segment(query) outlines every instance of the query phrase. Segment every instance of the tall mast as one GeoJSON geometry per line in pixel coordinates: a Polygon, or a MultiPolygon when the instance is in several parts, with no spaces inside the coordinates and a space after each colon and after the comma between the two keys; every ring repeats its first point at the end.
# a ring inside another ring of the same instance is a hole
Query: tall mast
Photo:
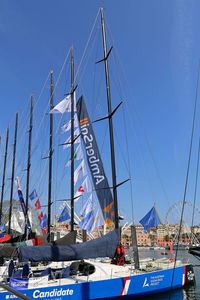
{"type": "Polygon", "coordinates": [[[110,87],[109,72],[107,47],[106,37],[105,26],[103,8],[101,8],[100,10],[101,16],[102,34],[104,53],[104,64],[105,68],[106,86],[107,100],[107,104],[109,120],[109,127],[110,145],[111,159],[112,177],[113,195],[115,214],[115,228],[117,229],[119,228],[118,211],[117,189],[116,184],[117,186],[116,179],[116,167],[115,160],[114,139],[113,126],[112,117],[112,113],[111,96],[110,87]]]}
{"type": "MultiPolygon", "coordinates": [[[[49,118],[50,123],[49,128],[49,168],[48,187],[48,220],[47,235],[47,239],[49,243],[50,241],[50,234],[51,218],[51,214],[52,196],[52,164],[53,146],[53,114],[50,114],[49,118]]],[[[51,71],[50,76],[50,110],[54,109],[53,108],[53,102],[54,84],[54,80],[53,71],[51,71]]]]}
{"type": "Polygon", "coordinates": [[[4,161],[3,171],[2,184],[1,196],[0,209],[0,225],[2,220],[2,215],[3,201],[4,193],[5,183],[6,167],[7,158],[8,146],[9,132],[9,128],[7,128],[6,135],[6,144],[5,148],[4,161]]]}
{"type": "Polygon", "coordinates": [[[18,113],[16,113],[15,130],[14,138],[13,153],[12,168],[11,183],[10,200],[9,216],[8,231],[9,235],[11,231],[11,223],[12,211],[13,195],[14,182],[15,170],[15,166],[16,150],[17,138],[18,122],[18,113]]]}
{"type": "MultiPolygon", "coordinates": [[[[29,129],[28,133],[29,132],[28,149],[28,153],[27,166],[26,171],[27,169],[26,186],[26,210],[25,214],[26,224],[27,225],[28,212],[28,208],[29,190],[30,173],[31,161],[31,154],[32,136],[33,118],[33,107],[34,97],[32,94],[31,98],[30,111],[30,116],[29,129]]],[[[25,226],[25,236],[27,233],[27,226],[25,226]]]]}
{"type": "Polygon", "coordinates": [[[72,46],[71,51],[71,231],[74,231],[74,50],[72,46]]]}

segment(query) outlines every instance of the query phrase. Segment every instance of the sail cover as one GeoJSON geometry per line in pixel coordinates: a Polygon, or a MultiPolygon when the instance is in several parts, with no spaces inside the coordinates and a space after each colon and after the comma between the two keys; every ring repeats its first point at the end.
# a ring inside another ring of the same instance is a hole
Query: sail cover
{"type": "Polygon", "coordinates": [[[0,262],[4,259],[6,258],[13,259],[18,257],[18,251],[17,246],[13,246],[9,245],[10,246],[5,245],[1,247],[0,248],[0,262]]]}
{"type": "Polygon", "coordinates": [[[76,242],[77,231],[75,230],[73,231],[71,231],[63,237],[56,240],[51,243],[53,245],[64,245],[75,244],[76,242]]]}
{"type": "Polygon", "coordinates": [[[115,213],[114,215],[113,198],[109,186],[107,178],[104,171],[103,165],[96,140],[92,126],[87,110],[83,97],[82,95],[77,102],[77,112],[80,125],[81,134],[85,148],[86,155],[88,164],[93,182],[99,202],[101,207],[105,222],[109,226],[114,223],[115,213]]]}
{"type": "Polygon", "coordinates": [[[139,221],[143,226],[144,227],[144,231],[146,232],[151,228],[155,227],[159,224],[162,223],[160,218],[154,205],[151,210],[139,221]]]}
{"type": "Polygon", "coordinates": [[[108,257],[113,258],[115,254],[116,248],[119,242],[119,234],[118,229],[110,232],[106,235],[97,239],[93,240],[83,243],[71,245],[56,245],[50,246],[52,245],[41,246],[35,247],[37,246],[28,246],[26,247],[20,246],[18,250],[19,254],[19,261],[24,262],[31,261],[29,262],[54,261],[65,261],[85,259],[101,257],[108,257]]]}

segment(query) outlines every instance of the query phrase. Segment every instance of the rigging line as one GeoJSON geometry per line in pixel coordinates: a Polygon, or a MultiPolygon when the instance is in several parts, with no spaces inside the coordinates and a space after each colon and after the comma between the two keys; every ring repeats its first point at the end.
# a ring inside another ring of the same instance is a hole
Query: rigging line
{"type": "MultiPolygon", "coordinates": [[[[145,132],[144,131],[145,135],[146,141],[149,151],[150,155],[156,171],[157,176],[166,199],[167,201],[168,197],[168,196],[165,188],[158,168],[151,148],[150,145],[149,141],[145,132]]],[[[114,47],[113,56],[116,67],[118,65],[122,71],[123,74],[125,74],[125,72],[123,66],[120,62],[119,56],[115,48],[114,47]],[[118,60],[118,64],[117,62],[118,60]]],[[[118,75],[118,79],[119,85],[117,85],[117,81],[114,81],[116,86],[118,89],[119,95],[123,96],[122,95],[122,85],[123,87],[122,81],[118,75]]],[[[114,44],[114,40],[109,29],[108,25],[107,23],[107,28],[112,44],[114,44]]],[[[128,108],[128,102],[125,100],[124,102],[127,106],[128,108]]],[[[130,112],[128,109],[128,114],[129,116],[130,112]]],[[[139,119],[138,115],[136,114],[138,119],[139,119]]],[[[115,73],[119,74],[118,72],[115,73]]],[[[127,81],[127,80],[128,79],[124,80],[127,81]]],[[[114,77],[115,79],[115,76],[114,77]]]]}
{"type": "MultiPolygon", "coordinates": [[[[104,76],[102,72],[101,78],[102,79],[98,80],[98,91],[95,87],[96,83],[96,68],[99,67],[95,64],[94,64],[92,84],[93,86],[91,90],[92,90],[92,99],[94,99],[93,101],[95,104],[92,109],[91,117],[92,119],[94,115],[97,110],[97,108],[99,104],[97,98],[96,94],[95,96],[95,90],[100,100],[101,97],[101,95],[100,91],[103,81],[104,76]]],[[[90,48],[92,54],[92,50],[95,48],[95,44],[97,45],[96,48],[96,50],[94,50],[96,54],[95,53],[95,57],[97,57],[98,51],[100,47],[100,43],[96,43],[96,41],[97,39],[98,41],[98,37],[97,33],[101,34],[100,33],[100,31],[98,31],[95,36],[93,41],[93,45],[90,48]],[[94,39],[96,38],[96,40],[94,39]]],[[[89,60],[90,56],[88,55],[87,61],[85,63],[85,71],[84,68],[80,77],[79,75],[79,80],[83,87],[83,83],[81,81],[83,76],[86,69],[86,66],[89,60]]],[[[96,58],[95,61],[97,60],[96,58]]]]}
{"type": "MultiPolygon", "coordinates": [[[[94,101],[95,104],[93,110],[91,114],[91,117],[94,118],[94,116],[97,112],[102,113],[104,113],[103,112],[102,108],[106,105],[100,105],[102,104],[101,97],[102,99],[101,92],[100,92],[102,89],[104,78],[104,74],[103,72],[99,73],[101,74],[99,80],[95,78],[97,78],[96,73],[97,75],[97,73],[96,69],[100,67],[96,64],[94,64],[94,75],[93,79],[94,85],[93,84],[94,91],[93,89],[94,101]],[[98,80],[98,84],[97,86],[96,84],[96,80],[98,80]],[[96,90],[96,94],[95,96],[95,92],[96,90]],[[99,109],[100,107],[101,109],[101,110],[99,109]]],[[[97,43],[96,54],[95,62],[96,60],[97,62],[97,56],[99,52],[100,47],[100,43],[97,43]]],[[[98,33],[101,34],[101,32],[98,33]]]]}
{"type": "MultiPolygon", "coordinates": [[[[28,120],[28,116],[27,118],[23,118],[21,119],[25,122],[21,123],[20,125],[20,119],[19,121],[18,134],[17,143],[19,148],[19,145],[22,145],[21,140],[22,142],[25,138],[27,132],[27,128],[26,130],[23,129],[27,127],[26,126],[22,124],[27,124],[28,120]]],[[[18,161],[16,161],[16,167],[15,167],[16,169],[23,165],[22,161],[20,161],[21,157],[24,156],[25,150],[24,146],[22,150],[19,155],[18,151],[16,155],[17,156],[19,157],[18,161]],[[24,150],[24,154],[23,152],[24,150]],[[20,155],[22,156],[19,156],[20,155]]],[[[25,110],[24,108],[24,113],[28,108],[25,110]]],[[[26,115],[27,117],[27,114],[26,115]]]]}
{"type": "Polygon", "coordinates": [[[48,73],[48,74],[46,79],[43,85],[40,93],[36,101],[35,100],[35,104],[33,108],[33,113],[35,109],[36,111],[36,108],[41,97],[43,93],[49,79],[51,71],[48,73]]]}
{"type": "MultiPolygon", "coordinates": [[[[68,59],[69,59],[70,51],[72,49],[69,49],[66,57],[63,64],[57,80],[55,84],[54,89],[52,94],[52,98],[53,97],[58,84],[63,71],[68,59]]],[[[57,134],[60,128],[61,124],[61,123],[63,119],[64,114],[62,114],[57,126],[56,131],[55,129],[55,134],[57,134]]],[[[48,104],[50,103],[51,97],[50,99],[48,104]]]]}
{"type": "MultiPolygon", "coordinates": [[[[13,128],[15,125],[14,126],[15,122],[13,118],[12,118],[10,122],[8,122],[8,126],[11,128],[13,128]]],[[[23,115],[27,109],[28,108],[24,108],[22,112],[19,111],[20,115],[22,115],[23,117],[23,115]]],[[[27,117],[27,121],[28,119],[27,114],[25,116],[27,117]]],[[[19,134],[19,130],[20,130],[19,128],[18,132],[19,134]]],[[[23,119],[24,121],[24,118],[23,119]]]]}
{"type": "MultiPolygon", "coordinates": [[[[146,141],[151,157],[151,158],[153,162],[156,172],[162,188],[164,194],[166,199],[168,199],[168,196],[165,188],[158,168],[150,146],[149,140],[147,138],[146,132],[145,134],[146,141]]],[[[116,65],[119,65],[120,69],[121,69],[123,74],[125,74],[125,72],[123,66],[120,62],[119,56],[115,48],[114,49],[113,55],[114,59],[116,65]],[[118,64],[117,62],[118,60],[118,64]]],[[[122,95],[122,87],[123,85],[121,79],[120,81],[120,77],[118,77],[119,84],[119,88],[118,89],[120,94],[122,95]],[[120,91],[121,89],[121,93],[120,91]]],[[[110,36],[110,38],[113,42],[114,45],[114,40],[112,36],[108,26],[108,32],[110,36]]],[[[124,101],[128,107],[128,104],[126,100],[124,101]]],[[[128,115],[130,113],[129,109],[128,111],[128,115]]],[[[136,114],[138,118],[139,119],[138,115],[136,114]]],[[[119,74],[118,71],[117,74],[119,74]]],[[[127,81],[127,79],[124,80],[127,81]]]]}
{"type": "MultiPolygon", "coordinates": [[[[24,145],[26,145],[27,145],[25,141],[25,144],[23,145],[23,149],[22,151],[20,150],[19,152],[19,148],[23,143],[21,143],[21,139],[17,141],[18,147],[17,146],[18,151],[17,149],[16,160],[16,166],[15,168],[16,172],[14,173],[18,174],[17,173],[19,174],[24,174],[24,170],[26,167],[24,165],[24,161],[23,157],[24,158],[26,154],[25,153],[25,149],[24,145]],[[20,151],[20,155],[19,153],[20,151]]],[[[24,177],[22,175],[20,176],[24,177]]]]}
{"type": "MultiPolygon", "coordinates": [[[[70,51],[69,49],[68,52],[65,58],[62,66],[57,79],[55,84],[54,87],[52,95],[49,99],[49,100],[45,108],[45,112],[44,113],[39,126],[37,131],[37,135],[35,139],[36,140],[36,144],[35,149],[33,146],[34,152],[37,147],[38,143],[37,144],[37,139],[39,135],[40,129],[46,115],[49,111],[49,104],[51,100],[51,97],[53,97],[55,93],[56,89],[61,77],[63,71],[67,61],[69,57],[70,51]]],[[[51,71],[50,71],[44,85],[41,93],[39,97],[40,98],[47,83],[47,82],[49,79],[51,71]]],[[[59,124],[59,127],[62,120],[62,116],[59,124]]],[[[56,132],[56,134],[58,130],[57,128],[56,132]]]]}
{"type": "Polygon", "coordinates": [[[84,59],[85,54],[89,45],[91,37],[92,37],[93,31],[96,25],[97,21],[98,18],[100,13],[100,9],[99,8],[97,15],[93,24],[92,30],[91,31],[87,42],[85,48],[81,59],[79,65],[75,74],[74,81],[75,82],[81,66],[84,59]]]}
{"type": "Polygon", "coordinates": [[[197,191],[198,181],[199,171],[199,167],[200,151],[200,138],[199,141],[198,151],[197,164],[196,172],[195,185],[195,189],[194,194],[193,209],[192,217],[191,228],[191,234],[193,230],[194,220],[195,209],[196,203],[196,197],[197,191]]]}
{"type": "MultiPolygon", "coordinates": [[[[153,152],[148,138],[145,130],[143,126],[139,127],[142,128],[146,144],[148,150],[154,167],[155,168],[155,172],[161,187],[163,192],[163,194],[167,202],[169,202],[169,198],[166,190],[161,176],[160,173],[159,169],[157,165],[155,157],[153,152]]],[[[135,115],[139,121],[142,126],[141,118],[140,120],[139,116],[135,110],[135,115]]],[[[130,111],[131,110],[127,109],[128,115],[130,122],[132,122],[132,119],[130,117],[130,111]]],[[[126,104],[128,109],[128,105],[127,101],[125,101],[124,100],[125,106],[126,104]]]]}
{"type": "MultiPolygon", "coordinates": [[[[124,76],[120,75],[121,74],[125,74],[124,68],[123,67],[123,63],[121,63],[120,56],[118,53],[117,48],[113,45],[115,45],[114,38],[112,36],[111,31],[107,23],[106,25],[109,38],[110,36],[111,43],[113,46],[113,51],[112,49],[113,55],[113,60],[116,66],[119,66],[120,72],[121,73],[117,72],[116,73],[119,85],[118,89],[121,96],[123,95],[123,91],[122,87],[124,86],[123,82],[122,83],[123,80],[122,80],[119,78],[124,76]]],[[[128,81],[125,78],[124,79],[124,81],[126,81],[128,81]]],[[[118,86],[117,84],[116,86],[118,86]]]]}
{"type": "MultiPolygon", "coordinates": [[[[37,161],[34,165],[34,169],[32,171],[33,176],[32,176],[35,180],[34,184],[32,185],[35,186],[40,187],[40,186],[44,180],[45,180],[46,176],[44,176],[46,172],[47,168],[47,161],[45,161],[44,164],[41,161],[39,164],[40,169],[38,173],[38,166],[37,161]],[[35,175],[36,173],[36,177],[35,175]]],[[[42,151],[43,150],[42,148],[43,144],[41,143],[39,143],[38,146],[38,154],[40,154],[41,158],[43,154],[42,151]]],[[[47,136],[44,134],[45,133],[47,129],[45,125],[45,128],[43,128],[44,133],[41,135],[43,136],[47,136]]]]}
{"type": "MultiPolygon", "coordinates": [[[[27,112],[24,118],[23,115],[23,113],[24,115],[27,109],[28,108],[24,109],[21,115],[22,115],[21,119],[25,122],[21,123],[19,126],[18,135],[19,138],[17,140],[18,148],[20,147],[18,146],[22,144],[21,141],[24,140],[27,132],[27,130],[24,131],[24,127],[27,127],[22,125],[25,124],[27,124],[29,116],[27,116],[27,112]]],[[[17,171],[19,168],[23,169],[23,161],[22,157],[24,157],[24,155],[23,151],[25,151],[25,149],[23,146],[23,150],[19,152],[21,156],[18,155],[19,151],[17,151],[16,157],[17,157],[16,161],[16,165],[15,169],[16,169],[16,173],[21,173],[21,169],[20,171],[17,171]]]]}
{"type": "MultiPolygon", "coordinates": [[[[35,142],[32,147],[32,153],[31,151],[32,155],[33,155],[36,150],[38,146],[38,139],[41,127],[45,117],[46,110],[45,108],[45,113],[44,113],[42,118],[37,129],[37,132],[35,138],[35,142]]],[[[36,101],[33,109],[33,113],[34,113],[41,97],[43,93],[48,81],[50,77],[50,72],[49,72],[45,81],[42,88],[40,93],[36,101]]],[[[48,104],[49,106],[49,103],[48,104]]]]}
{"type": "MultiPolygon", "coordinates": [[[[54,96],[55,92],[56,89],[63,71],[69,56],[70,52],[70,50],[68,50],[68,52],[65,58],[59,74],[55,84],[54,87],[53,92],[51,97],[50,97],[45,109],[45,114],[44,112],[43,117],[40,123],[38,131],[37,131],[39,135],[39,131],[42,123],[45,117],[47,112],[48,112],[49,107],[49,103],[50,103],[52,97],[54,96]]],[[[48,74],[47,78],[44,84],[41,92],[37,101],[36,100],[35,108],[41,96],[46,85],[47,85],[47,81],[48,81],[50,77],[51,72],[51,70],[48,74]]]]}
{"type": "Polygon", "coordinates": [[[40,186],[45,179],[46,177],[45,175],[47,171],[47,161],[45,161],[43,166],[43,163],[39,163],[40,169],[38,173],[38,166],[39,165],[35,164],[35,168],[32,171],[32,177],[35,179],[32,185],[33,186],[35,186],[40,187],[40,186]]]}
{"type": "Polygon", "coordinates": [[[132,220],[133,224],[135,223],[134,210],[133,192],[132,176],[131,169],[130,165],[131,167],[130,156],[129,147],[127,135],[127,126],[126,122],[125,111],[124,106],[122,106],[122,110],[124,126],[125,130],[125,142],[127,150],[127,158],[129,169],[128,167],[129,176],[131,180],[130,181],[130,188],[131,204],[131,208],[132,220]]]}
{"type": "MultiPolygon", "coordinates": [[[[125,160],[124,161],[125,165],[128,170],[128,167],[125,160]]],[[[120,81],[118,86],[116,83],[116,87],[118,87],[120,85],[121,87],[120,83],[120,81]]],[[[119,143],[120,149],[121,151],[121,145],[119,143]]],[[[118,93],[121,94],[123,93],[118,93]]],[[[112,73],[111,72],[111,74],[112,74],[112,73]]],[[[98,106],[98,103],[97,104],[98,106]]],[[[122,151],[121,152],[122,154],[122,151]]],[[[130,170],[129,169],[129,171],[130,171],[130,170]]],[[[129,173],[130,175],[130,172],[129,173]]]]}
{"type": "Polygon", "coordinates": [[[83,68],[79,71],[79,74],[78,71],[80,69],[79,65],[75,74],[77,74],[76,77],[76,81],[79,82],[81,81],[83,77],[85,72],[86,72],[86,68],[88,64],[88,63],[90,60],[90,58],[93,52],[94,47],[95,49],[96,40],[98,40],[98,32],[100,32],[96,30],[95,34],[94,35],[93,40],[90,41],[91,46],[90,47],[88,51],[87,57],[86,55],[85,55],[83,68]]]}
{"type": "MultiPolygon", "coordinates": [[[[139,136],[137,130],[133,130],[132,132],[131,130],[133,137],[137,142],[134,151],[136,151],[136,155],[138,156],[141,161],[141,165],[142,171],[144,175],[145,178],[141,182],[146,184],[148,183],[150,191],[148,192],[150,193],[152,198],[155,198],[155,193],[153,188],[152,188],[150,176],[149,171],[146,167],[146,158],[143,152],[144,151],[139,151],[139,149],[142,149],[142,142],[140,138],[141,136],[140,134],[139,136]]],[[[133,120],[130,119],[126,122],[129,123],[133,120]]],[[[140,181],[138,182],[140,183],[140,181]]],[[[127,112],[127,109],[126,110],[127,112]]],[[[129,129],[130,131],[130,128],[129,129]]],[[[146,144],[145,145],[146,147],[146,144]]]]}
{"type": "Polygon", "coordinates": [[[43,168],[40,176],[39,180],[36,181],[38,182],[34,184],[38,187],[38,191],[41,190],[41,184],[42,186],[44,182],[46,177],[45,175],[47,171],[47,168],[48,162],[49,161],[45,160],[43,168]]]}
{"type": "MultiPolygon", "coordinates": [[[[67,171],[66,172],[66,167],[64,167],[62,173],[61,177],[60,178],[59,177],[59,176],[56,175],[56,182],[55,193],[58,194],[57,185],[58,179],[59,178],[59,184],[61,188],[61,182],[62,183],[66,175],[67,171]]],[[[56,165],[57,163],[56,169],[57,167],[57,175],[58,173],[58,168],[60,153],[59,149],[60,149],[59,145],[57,145],[58,151],[56,152],[58,152],[56,161],[57,161],[56,165]]],[[[67,157],[70,159],[70,156],[69,153],[67,157]]],[[[64,151],[66,150],[61,150],[64,151]]]]}
{"type": "MultiPolygon", "coordinates": [[[[199,85],[200,69],[200,62],[199,62],[197,79],[196,88],[195,99],[193,117],[192,123],[191,140],[190,138],[189,154],[188,161],[186,173],[185,184],[184,191],[182,208],[181,212],[181,216],[180,221],[178,233],[178,241],[179,243],[182,226],[184,212],[185,202],[187,190],[189,175],[191,158],[193,142],[195,126],[196,112],[197,108],[198,90],[199,85]]],[[[172,276],[171,287],[172,287],[174,279],[174,276],[177,258],[178,251],[178,247],[177,246],[175,253],[175,257],[173,271],[172,276]]],[[[170,295],[171,297],[171,294],[170,295]]]]}
{"type": "MultiPolygon", "coordinates": [[[[94,115],[98,112],[100,112],[102,113],[102,109],[101,112],[100,110],[99,108],[103,108],[102,107],[100,100],[102,97],[100,92],[103,82],[103,78],[104,76],[102,72],[101,78],[102,79],[98,80],[98,88],[96,94],[97,92],[97,97],[94,92],[95,87],[96,75],[96,71],[94,71],[93,81],[92,94],[95,96],[92,96],[93,101],[94,99],[93,103],[95,103],[95,104],[92,109],[91,114],[91,120],[94,119],[94,115]],[[98,98],[100,99],[97,99],[98,98]]],[[[83,87],[83,83],[81,83],[82,85],[83,87]]]]}
{"type": "MultiPolygon", "coordinates": [[[[114,38],[112,37],[111,30],[109,28],[108,24],[106,24],[107,32],[108,32],[108,36],[111,42],[111,45],[113,45],[113,51],[112,49],[113,56],[112,54],[113,62],[116,66],[116,68],[119,69],[123,70],[122,65],[124,64],[120,63],[120,61],[119,56],[117,52],[117,48],[114,47],[114,38]],[[119,65],[119,68],[117,68],[118,67],[119,65]]],[[[120,78],[120,73],[118,72],[114,72],[112,69],[111,71],[111,75],[114,74],[116,75],[114,77],[113,75],[114,83],[115,85],[121,98],[123,97],[122,87],[123,85],[122,80],[120,78]]]]}
{"type": "MultiPolygon", "coordinates": [[[[114,131],[116,138],[117,143],[119,146],[120,151],[124,165],[127,171],[128,171],[129,176],[130,178],[130,174],[129,170],[130,172],[129,168],[130,166],[129,161],[128,163],[125,159],[125,156],[122,150],[123,148],[120,142],[120,139],[118,135],[117,134],[117,130],[114,130],[114,131]]],[[[125,136],[127,139],[127,133],[128,132],[124,131],[125,136]]]]}
{"type": "MultiPolygon", "coordinates": [[[[40,176],[40,177],[38,176],[39,174],[42,174],[38,172],[38,167],[37,163],[32,164],[34,165],[34,168],[32,168],[32,177],[37,179],[34,180],[37,180],[37,183],[41,181],[41,177],[41,175],[40,176]],[[36,177],[35,174],[37,174],[36,177]],[[37,170],[37,173],[36,172],[37,170]]],[[[35,158],[32,154],[32,162],[35,161],[35,158]]],[[[38,148],[40,146],[41,148],[41,144],[42,143],[38,144],[38,148]]],[[[43,171],[43,173],[45,169],[44,167],[43,171]]],[[[44,136],[46,136],[45,134],[44,136]]],[[[35,155],[35,152],[34,153],[35,155]]],[[[40,164],[41,166],[41,163],[40,164]]]]}
{"type": "MultiPolygon", "coordinates": [[[[40,170],[38,173],[37,165],[35,165],[34,173],[35,175],[37,171],[37,175],[35,176],[33,177],[38,181],[34,184],[37,186],[37,190],[41,191],[41,186],[47,186],[46,177],[45,175],[47,171],[48,161],[49,160],[42,160],[43,155],[44,157],[44,152],[42,146],[42,144],[40,144],[40,151],[41,162],[39,163],[40,169],[40,170]],[[41,175],[38,176],[38,174],[39,174],[41,175]]],[[[45,125],[44,132],[46,132],[47,128],[45,125]]],[[[45,134],[42,136],[46,136],[45,134]]],[[[43,193],[42,195],[44,195],[43,193]]]]}

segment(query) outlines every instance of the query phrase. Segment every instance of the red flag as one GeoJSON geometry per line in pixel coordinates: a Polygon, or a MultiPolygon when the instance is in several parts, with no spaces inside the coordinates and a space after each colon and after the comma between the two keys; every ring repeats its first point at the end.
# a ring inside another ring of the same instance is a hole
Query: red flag
{"type": "Polygon", "coordinates": [[[43,213],[42,212],[38,215],[38,219],[41,221],[43,217],[43,213]]]}
{"type": "Polygon", "coordinates": [[[46,228],[42,228],[42,232],[43,234],[47,234],[47,226],[46,228]]]}
{"type": "Polygon", "coordinates": [[[38,198],[37,201],[35,203],[36,210],[39,210],[41,207],[40,200],[38,198]]]}
{"type": "Polygon", "coordinates": [[[84,191],[84,189],[82,185],[78,188],[78,192],[83,193],[84,191]]]}

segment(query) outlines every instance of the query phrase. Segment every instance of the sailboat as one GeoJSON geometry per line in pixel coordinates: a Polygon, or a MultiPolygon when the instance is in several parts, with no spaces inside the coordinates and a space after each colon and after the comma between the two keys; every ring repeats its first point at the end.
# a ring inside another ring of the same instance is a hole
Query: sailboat
{"type": "MultiPolygon", "coordinates": [[[[109,192],[107,179],[100,166],[99,153],[95,148],[95,144],[92,126],[83,97],[81,96],[76,107],[79,111],[79,123],[81,130],[81,137],[85,143],[85,147],[87,151],[87,158],[91,167],[95,189],[100,192],[103,197],[100,205],[105,222],[109,226],[114,225],[112,230],[105,235],[94,240],[72,245],[50,245],[37,247],[31,246],[18,248],[18,258],[19,262],[24,264],[20,277],[15,276],[16,267],[10,263],[9,272],[10,276],[8,279],[13,294],[16,290],[30,299],[58,299],[62,300],[69,299],[92,299],[114,299],[140,297],[146,295],[155,294],[169,290],[180,288],[188,284],[194,284],[195,280],[192,265],[188,264],[183,264],[179,261],[172,262],[168,261],[164,264],[158,266],[155,261],[153,270],[141,270],[138,264],[128,265],[113,263],[116,256],[116,250],[120,243],[120,236],[117,191],[116,173],[115,160],[114,141],[112,117],[117,108],[112,112],[109,78],[108,60],[110,51],[107,51],[106,38],[103,9],[100,9],[104,51],[104,59],[106,79],[106,86],[108,105],[108,116],[106,117],[109,121],[110,139],[112,170],[112,197],[108,196],[109,192]],[[29,269],[29,262],[54,262],[57,261],[65,262],[65,267],[59,270],[48,267],[45,271],[34,277],[34,269],[31,270],[32,278],[29,272],[24,272],[29,269]],[[100,259],[108,256],[111,260],[110,264],[100,259]],[[104,182],[107,187],[100,185],[104,182]]],[[[11,298],[10,292],[0,291],[0,297],[2,300],[11,298]]],[[[18,292],[15,297],[20,297],[18,292]]]]}
{"type": "MultiPolygon", "coordinates": [[[[39,245],[48,241],[50,242],[51,209],[52,201],[51,189],[52,177],[52,156],[53,152],[52,147],[53,129],[53,118],[50,113],[49,130],[49,155],[45,158],[49,159],[48,201],[48,224],[46,225],[47,229],[44,237],[42,236],[41,229],[36,228],[39,223],[38,218],[32,219],[33,212],[33,208],[29,207],[29,198],[33,202],[37,212],[40,207],[40,202],[36,190],[33,190],[31,194],[29,190],[30,178],[31,156],[32,133],[33,121],[33,106],[34,98],[32,94],[31,98],[29,124],[28,133],[29,131],[28,150],[26,172],[27,172],[25,202],[20,184],[20,180],[17,176],[15,180],[21,211],[14,212],[13,207],[13,189],[15,170],[15,159],[17,139],[18,119],[18,112],[16,115],[13,155],[12,173],[11,190],[8,224],[8,230],[10,233],[13,228],[18,234],[11,238],[11,235],[5,234],[0,248],[0,259],[12,257],[11,253],[15,253],[16,247],[22,244],[25,245],[39,245]],[[32,226],[37,229],[37,233],[32,231],[32,226]]],[[[9,132],[7,129],[6,140],[4,167],[4,172],[2,182],[1,211],[2,213],[3,201],[3,192],[5,177],[8,142],[8,136],[9,132]]],[[[65,237],[52,243],[63,244],[73,243],[75,238],[75,232],[65,237]]],[[[54,88],[53,81],[53,70],[50,73],[50,109],[53,109],[53,92],[54,88]]]]}

